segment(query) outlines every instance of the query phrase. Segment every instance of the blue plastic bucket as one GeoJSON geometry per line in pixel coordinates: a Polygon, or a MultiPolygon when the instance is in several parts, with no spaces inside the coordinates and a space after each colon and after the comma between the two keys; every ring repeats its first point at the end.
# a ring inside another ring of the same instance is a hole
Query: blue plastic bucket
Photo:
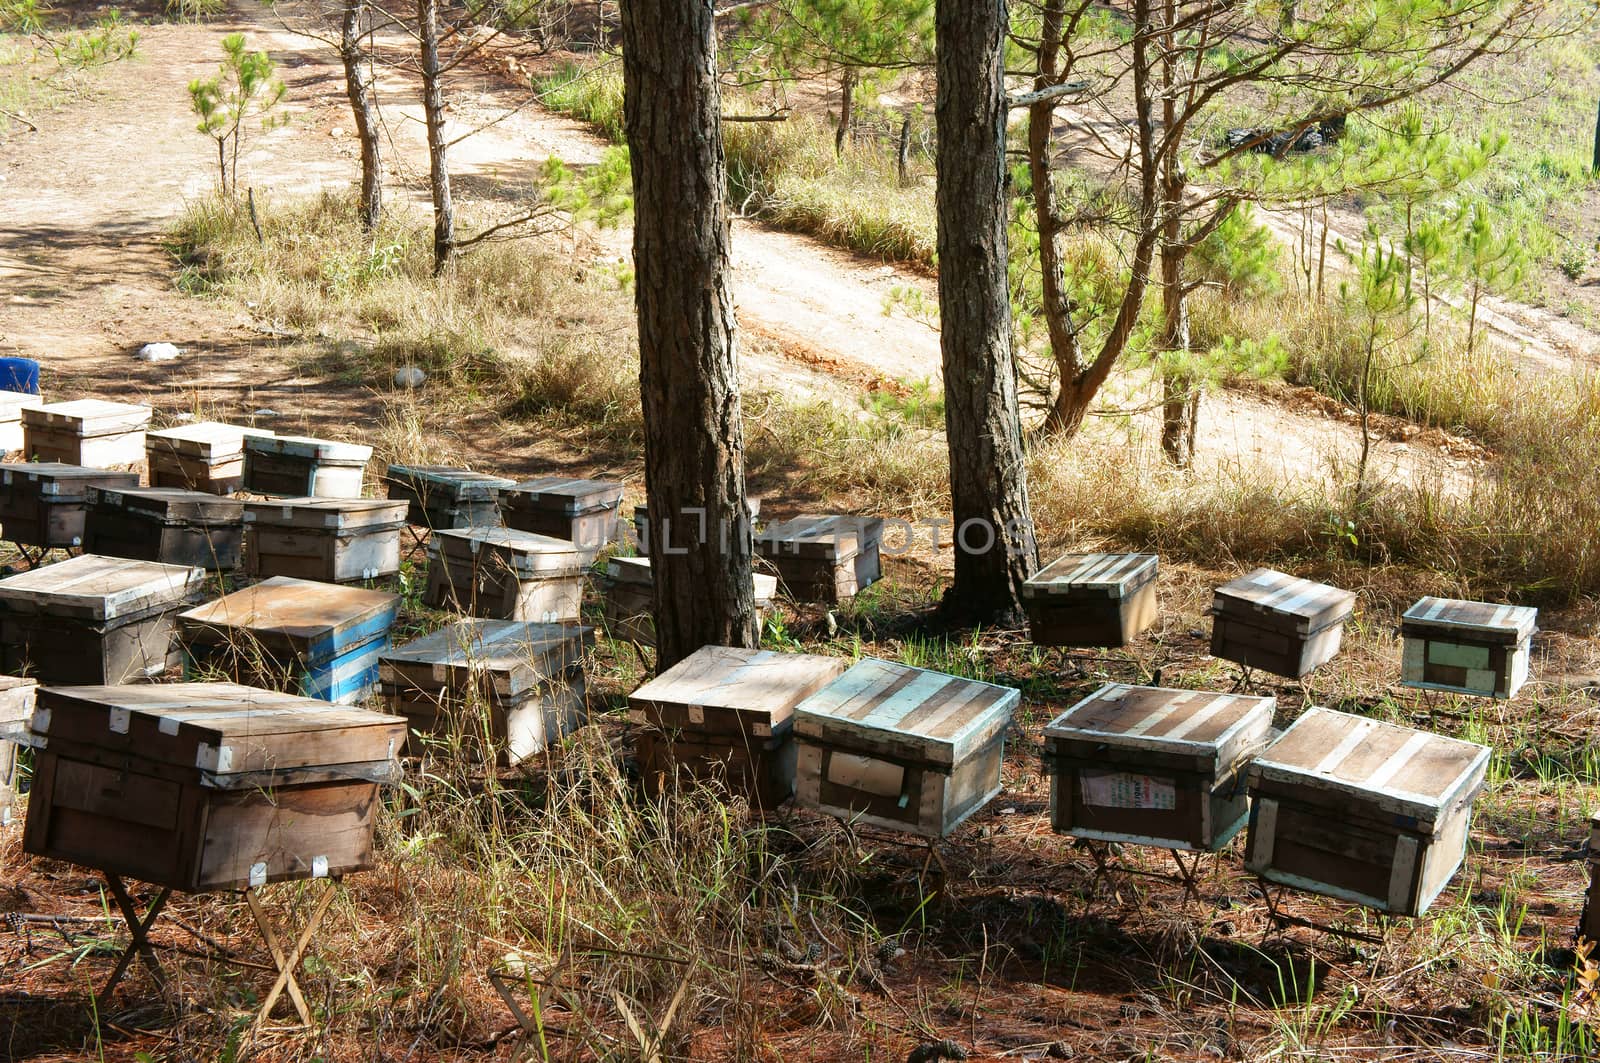
{"type": "Polygon", "coordinates": [[[40,367],[38,362],[31,359],[16,357],[0,357],[0,390],[38,395],[39,391],[40,367]]]}

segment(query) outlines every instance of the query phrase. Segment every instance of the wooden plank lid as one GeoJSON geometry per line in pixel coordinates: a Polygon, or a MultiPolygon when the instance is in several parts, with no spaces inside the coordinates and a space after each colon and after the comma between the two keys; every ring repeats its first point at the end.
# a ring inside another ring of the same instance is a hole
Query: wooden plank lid
{"type": "Polygon", "coordinates": [[[88,487],[85,499],[93,505],[114,509],[166,523],[237,524],[243,521],[245,505],[242,501],[209,493],[178,489],[103,487],[88,487]]]}
{"type": "Polygon", "coordinates": [[[140,560],[84,554],[0,580],[0,609],[11,613],[68,616],[99,622],[116,620],[189,603],[203,591],[205,569],[140,560]]]}
{"type": "Polygon", "coordinates": [[[1402,634],[1453,634],[1487,642],[1515,645],[1530,637],[1536,629],[1537,608],[1440,598],[1429,596],[1421,599],[1403,614],[1401,628],[1402,634]]]}
{"type": "Polygon", "coordinates": [[[551,476],[521,481],[500,491],[500,499],[503,509],[539,509],[571,515],[616,508],[620,504],[624,489],[624,484],[611,481],[551,476]]]}
{"type": "Polygon", "coordinates": [[[1152,554],[1126,553],[1069,553],[1058,558],[1027,581],[1024,586],[1025,595],[1031,597],[1068,594],[1077,591],[1090,590],[1104,593],[1113,599],[1130,596],[1157,577],[1159,556],[1152,554]]]}
{"type": "Polygon", "coordinates": [[[55,462],[0,464],[0,490],[28,489],[42,496],[50,496],[63,501],[76,501],[84,499],[87,488],[93,486],[136,488],[139,483],[139,473],[107,470],[55,462]]]}
{"type": "Polygon", "coordinates": [[[883,751],[937,765],[952,766],[989,742],[1007,726],[1021,693],[1016,689],[865,657],[838,679],[795,708],[796,733],[855,748],[883,751]]]}
{"type": "Polygon", "coordinates": [[[173,454],[212,462],[242,457],[245,438],[250,437],[272,437],[275,433],[271,430],[240,426],[214,421],[201,421],[148,432],[146,436],[146,451],[152,453],[173,454]]]}
{"type": "Polygon", "coordinates": [[[1356,594],[1352,592],[1262,567],[1215,589],[1214,596],[1214,612],[1230,615],[1254,612],[1274,615],[1291,620],[1298,632],[1311,633],[1347,619],[1353,611],[1356,594]]]}
{"type": "Polygon", "coordinates": [[[1209,759],[1227,767],[1258,744],[1269,731],[1276,701],[1273,697],[1176,689],[1108,683],[1061,714],[1044,728],[1044,737],[1188,755],[1209,759]]]}
{"type": "Polygon", "coordinates": [[[718,646],[703,647],[630,694],[629,707],[652,723],[668,727],[701,726],[705,710],[721,710],[752,718],[769,734],[789,726],[796,706],[845,672],[848,660],[826,656],[718,646]]]}
{"type": "Polygon", "coordinates": [[[476,472],[470,469],[439,465],[417,466],[390,464],[386,468],[385,481],[392,485],[399,485],[425,501],[436,501],[446,505],[461,502],[487,502],[496,500],[500,491],[515,486],[514,480],[476,472]]]}
{"type": "Polygon", "coordinates": [[[1262,781],[1295,784],[1364,801],[1386,812],[1414,819],[1420,832],[1431,833],[1459,802],[1472,799],[1483,782],[1490,753],[1486,746],[1316,706],[1309,708],[1252,762],[1248,770],[1253,786],[1262,781]]]}
{"type": "Polygon", "coordinates": [[[24,426],[64,429],[86,437],[117,434],[147,428],[153,412],[150,406],[112,402],[96,399],[83,399],[46,404],[24,409],[22,415],[24,426]]]}
{"type": "Polygon", "coordinates": [[[383,683],[413,687],[424,690],[464,689],[476,680],[488,681],[497,695],[507,698],[517,697],[547,680],[557,678],[580,664],[595,642],[592,628],[574,624],[538,623],[505,620],[463,619],[384,654],[380,660],[380,679],[383,683]]]}
{"type": "Polygon", "coordinates": [[[403,500],[348,498],[295,497],[244,503],[244,523],[263,526],[329,530],[341,533],[353,533],[399,528],[406,523],[408,503],[403,500]]]}
{"type": "MultiPolygon", "coordinates": [[[[653,573],[649,557],[614,557],[607,561],[607,577],[616,583],[648,587],[653,587],[653,573]]],[[[769,574],[753,573],[754,598],[758,606],[769,606],[777,591],[777,577],[769,574]]]]}
{"type": "Polygon", "coordinates": [[[406,737],[405,719],[307,698],[228,683],[175,683],[52,687],[39,698],[33,719],[33,733],[45,740],[46,749],[57,743],[113,751],[122,749],[144,760],[194,770],[202,783],[227,788],[230,776],[253,775],[252,785],[268,784],[261,776],[322,767],[335,777],[343,766],[351,777],[369,778],[393,773],[406,737]]]}
{"type": "Polygon", "coordinates": [[[371,457],[372,447],[365,445],[300,436],[252,436],[246,436],[244,445],[247,452],[299,458],[336,465],[364,465],[371,457]]]}
{"type": "Polygon", "coordinates": [[[47,404],[43,396],[0,389],[0,423],[20,422],[22,410],[42,407],[47,404]]]}
{"type": "Polygon", "coordinates": [[[341,647],[356,646],[386,634],[398,610],[399,596],[362,588],[276,576],[180,614],[179,623],[185,638],[207,642],[223,641],[244,633],[285,643],[309,659],[318,660],[341,647]]]}
{"type": "Polygon", "coordinates": [[[851,557],[880,543],[883,532],[883,521],[878,518],[843,515],[804,515],[793,519],[768,525],[755,539],[757,553],[766,558],[805,557],[832,560],[851,557]]]}
{"type": "Polygon", "coordinates": [[[583,548],[571,541],[541,534],[500,527],[459,529],[436,529],[428,542],[429,559],[440,557],[483,564],[505,564],[523,577],[572,575],[584,572],[594,557],[596,550],[583,548]]]}

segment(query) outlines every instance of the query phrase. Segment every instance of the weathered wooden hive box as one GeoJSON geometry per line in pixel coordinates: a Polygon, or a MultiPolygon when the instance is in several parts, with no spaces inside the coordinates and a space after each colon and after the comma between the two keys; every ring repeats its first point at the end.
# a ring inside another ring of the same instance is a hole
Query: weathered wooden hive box
{"type": "Polygon", "coordinates": [[[33,676],[46,683],[119,683],[156,676],[180,662],[174,644],[175,615],[203,597],[205,574],[202,568],[85,554],[0,580],[0,670],[33,676]]]}
{"type": "Polygon", "coordinates": [[[385,482],[389,499],[406,501],[408,505],[407,521],[419,527],[446,529],[499,526],[502,522],[498,499],[500,491],[515,486],[515,481],[462,468],[443,466],[412,466],[392,464],[387,467],[385,482]]]}
{"type": "Polygon", "coordinates": [[[278,881],[338,876],[371,868],[379,785],[399,779],[398,756],[405,737],[403,719],[221,682],[158,685],[58,687],[41,692],[32,727],[39,747],[24,836],[24,851],[187,892],[235,890],[278,881]]]}
{"type": "Polygon", "coordinates": [[[28,731],[32,714],[37,686],[34,679],[0,675],[0,827],[8,826],[14,817],[14,810],[18,794],[17,781],[18,740],[28,731]]]}
{"type": "Polygon", "coordinates": [[[767,526],[755,540],[756,553],[776,570],[783,591],[796,601],[831,603],[847,600],[880,578],[880,548],[884,525],[882,519],[834,515],[830,516],[804,516],[767,526]]]}
{"type": "Polygon", "coordinates": [[[1214,656],[1290,678],[1304,676],[1339,653],[1344,622],[1353,614],[1355,593],[1265,568],[1259,568],[1214,590],[1213,627],[1210,652],[1214,656]]]}
{"type": "MultiPolygon", "coordinates": [[[[648,507],[645,503],[634,506],[633,519],[637,551],[640,557],[648,557],[651,552],[651,542],[654,536],[650,529],[648,507]]],[[[753,529],[761,511],[762,499],[758,496],[747,496],[746,503],[750,524],[753,529]]],[[[685,534],[680,530],[667,529],[669,546],[676,547],[684,545],[685,534]]],[[[699,534],[699,527],[697,522],[694,527],[689,530],[691,539],[699,534]]]]}
{"type": "MultiPolygon", "coordinates": [[[[542,752],[588,720],[584,662],[594,643],[593,629],[576,625],[466,618],[385,654],[380,661],[381,691],[390,710],[407,718],[412,732],[442,737],[479,757],[513,765],[542,752]],[[486,745],[494,751],[493,757],[482,757],[486,745]]],[[[412,740],[412,753],[420,753],[419,743],[412,740]]]]}
{"type": "Polygon", "coordinates": [[[580,617],[585,576],[593,554],[569,540],[508,528],[437,530],[428,543],[429,564],[425,600],[431,607],[458,611],[476,617],[549,623],[575,621],[580,617]]]}
{"type": "Polygon", "coordinates": [[[688,779],[716,779],[768,810],[791,798],[795,787],[794,708],[845,672],[849,661],[825,656],[714,646],[700,649],[636,690],[629,697],[630,719],[639,726],[636,753],[649,792],[670,789],[678,772],[688,779]]]}
{"type": "MultiPolygon", "coordinates": [[[[653,576],[650,559],[645,557],[613,557],[607,563],[605,585],[604,614],[611,637],[653,646],[655,637],[653,616],[654,604],[653,576]]],[[[777,579],[770,575],[755,572],[753,577],[757,624],[762,624],[776,594],[777,579]]]]}
{"type": "Polygon", "coordinates": [[[42,548],[68,548],[82,546],[85,537],[89,487],[138,488],[139,476],[134,472],[95,469],[55,462],[0,464],[0,534],[9,542],[42,548]]]}
{"type": "Polygon", "coordinates": [[[243,485],[246,490],[259,494],[295,497],[358,498],[362,495],[365,467],[372,454],[371,446],[296,436],[247,436],[244,441],[243,485]]]}
{"type": "Polygon", "coordinates": [[[193,675],[215,670],[237,681],[338,703],[353,703],[364,699],[378,679],[379,659],[389,647],[390,630],[398,610],[399,596],[376,591],[276,576],[179,615],[179,633],[193,675]]]}
{"type": "Polygon", "coordinates": [[[84,399],[49,404],[23,409],[24,452],[31,460],[103,468],[141,465],[145,459],[145,433],[153,413],[149,406],[84,399]]]}
{"type": "Polygon", "coordinates": [[[1156,584],[1159,560],[1154,554],[1070,553],[1057,559],[1024,583],[1023,603],[1029,619],[1030,637],[1035,644],[1046,646],[1118,647],[1127,645],[1154,622],[1157,616],[1156,584]]]}
{"type": "Polygon", "coordinates": [[[1313,706],[1248,766],[1251,808],[1246,867],[1269,881],[1358,903],[1395,916],[1421,915],[1453,877],[1465,854],[1473,802],[1484,782],[1490,751],[1480,745],[1313,706]]]}
{"type": "Polygon", "coordinates": [[[1248,811],[1243,775],[1244,766],[1269,740],[1275,698],[1108,683],[1057,717],[1044,730],[1044,766],[1051,779],[1052,825],[1056,831],[1085,838],[1198,851],[1219,851],[1244,825],[1248,811]]]}
{"type": "Polygon", "coordinates": [[[237,500],[203,492],[176,489],[90,487],[88,491],[89,513],[86,522],[85,548],[91,553],[199,567],[224,573],[238,567],[244,531],[244,504],[237,500]]]}
{"type": "Polygon", "coordinates": [[[150,486],[191,490],[223,495],[239,491],[243,485],[244,442],[247,437],[273,437],[273,431],[232,425],[220,422],[205,421],[147,433],[145,442],[150,486]]]}
{"type": "Polygon", "coordinates": [[[337,583],[368,581],[396,574],[400,566],[400,533],[406,525],[407,503],[399,501],[353,498],[288,498],[262,502],[247,502],[244,507],[246,572],[253,577],[285,576],[337,583]]]}
{"type": "Polygon", "coordinates": [[[22,410],[45,406],[45,400],[42,396],[0,389],[0,455],[21,452],[24,447],[24,436],[22,422],[22,410]]]}
{"type": "Polygon", "coordinates": [[[617,535],[618,512],[624,489],[620,482],[560,477],[543,477],[516,483],[500,492],[500,504],[506,527],[571,541],[593,553],[608,545],[617,535]]]}
{"type": "Polygon", "coordinates": [[[1503,699],[1513,698],[1528,678],[1531,640],[1536,628],[1536,608],[1424,597],[1403,614],[1401,625],[1402,645],[1402,683],[1406,686],[1503,699]]]}
{"type": "Polygon", "coordinates": [[[801,803],[841,817],[933,838],[945,837],[1000,791],[1004,736],[1021,694],[1018,690],[867,657],[795,708],[795,731],[798,750],[797,797],[801,803]]]}

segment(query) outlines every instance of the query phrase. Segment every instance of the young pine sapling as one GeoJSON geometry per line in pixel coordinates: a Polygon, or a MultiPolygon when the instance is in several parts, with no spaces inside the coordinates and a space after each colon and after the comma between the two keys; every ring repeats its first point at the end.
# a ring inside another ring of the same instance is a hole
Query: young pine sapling
{"type": "Polygon", "coordinates": [[[262,133],[288,120],[286,116],[274,117],[270,114],[282,100],[286,91],[284,83],[275,76],[276,65],[265,51],[248,51],[243,33],[232,33],[223,38],[224,58],[215,76],[207,79],[193,79],[188,86],[192,109],[199,118],[196,129],[216,142],[220,187],[225,196],[236,196],[240,150],[249,121],[253,118],[262,133]]]}

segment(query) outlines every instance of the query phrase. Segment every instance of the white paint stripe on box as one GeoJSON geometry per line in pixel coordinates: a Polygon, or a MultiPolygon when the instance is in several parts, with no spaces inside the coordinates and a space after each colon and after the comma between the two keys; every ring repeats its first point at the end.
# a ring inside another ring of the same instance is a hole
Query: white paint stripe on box
{"type": "Polygon", "coordinates": [[[1338,765],[1358,746],[1362,743],[1370,732],[1376,729],[1377,724],[1370,720],[1359,720],[1346,736],[1311,770],[1318,774],[1331,774],[1338,765]]]}
{"type": "Polygon", "coordinates": [[[1130,737],[1142,736],[1175,713],[1187,699],[1169,702],[1155,709],[1123,733],[1130,737]]]}
{"type": "Polygon", "coordinates": [[[1432,736],[1424,732],[1419,732],[1412,735],[1368,777],[1366,784],[1374,789],[1383,789],[1392,779],[1429,741],[1432,736]]]}
{"type": "MultiPolygon", "coordinates": [[[[968,706],[973,701],[985,692],[986,686],[980,683],[968,682],[966,688],[945,707],[917,725],[917,732],[931,736],[937,735],[940,725],[968,706]]],[[[957,679],[953,681],[962,682],[957,679]]]]}
{"type": "Polygon", "coordinates": [[[1233,695],[1222,694],[1214,698],[1205,706],[1188,719],[1167,733],[1164,737],[1171,740],[1179,740],[1218,714],[1237,700],[1233,695]]]}
{"type": "Polygon", "coordinates": [[[953,681],[953,677],[933,672],[923,672],[872,710],[863,721],[886,728],[897,729],[904,718],[953,681]]]}
{"type": "Polygon", "coordinates": [[[1448,600],[1434,598],[1436,599],[1430,599],[1432,603],[1426,611],[1422,615],[1421,619],[1426,620],[1435,620],[1450,604],[1448,600]]]}

